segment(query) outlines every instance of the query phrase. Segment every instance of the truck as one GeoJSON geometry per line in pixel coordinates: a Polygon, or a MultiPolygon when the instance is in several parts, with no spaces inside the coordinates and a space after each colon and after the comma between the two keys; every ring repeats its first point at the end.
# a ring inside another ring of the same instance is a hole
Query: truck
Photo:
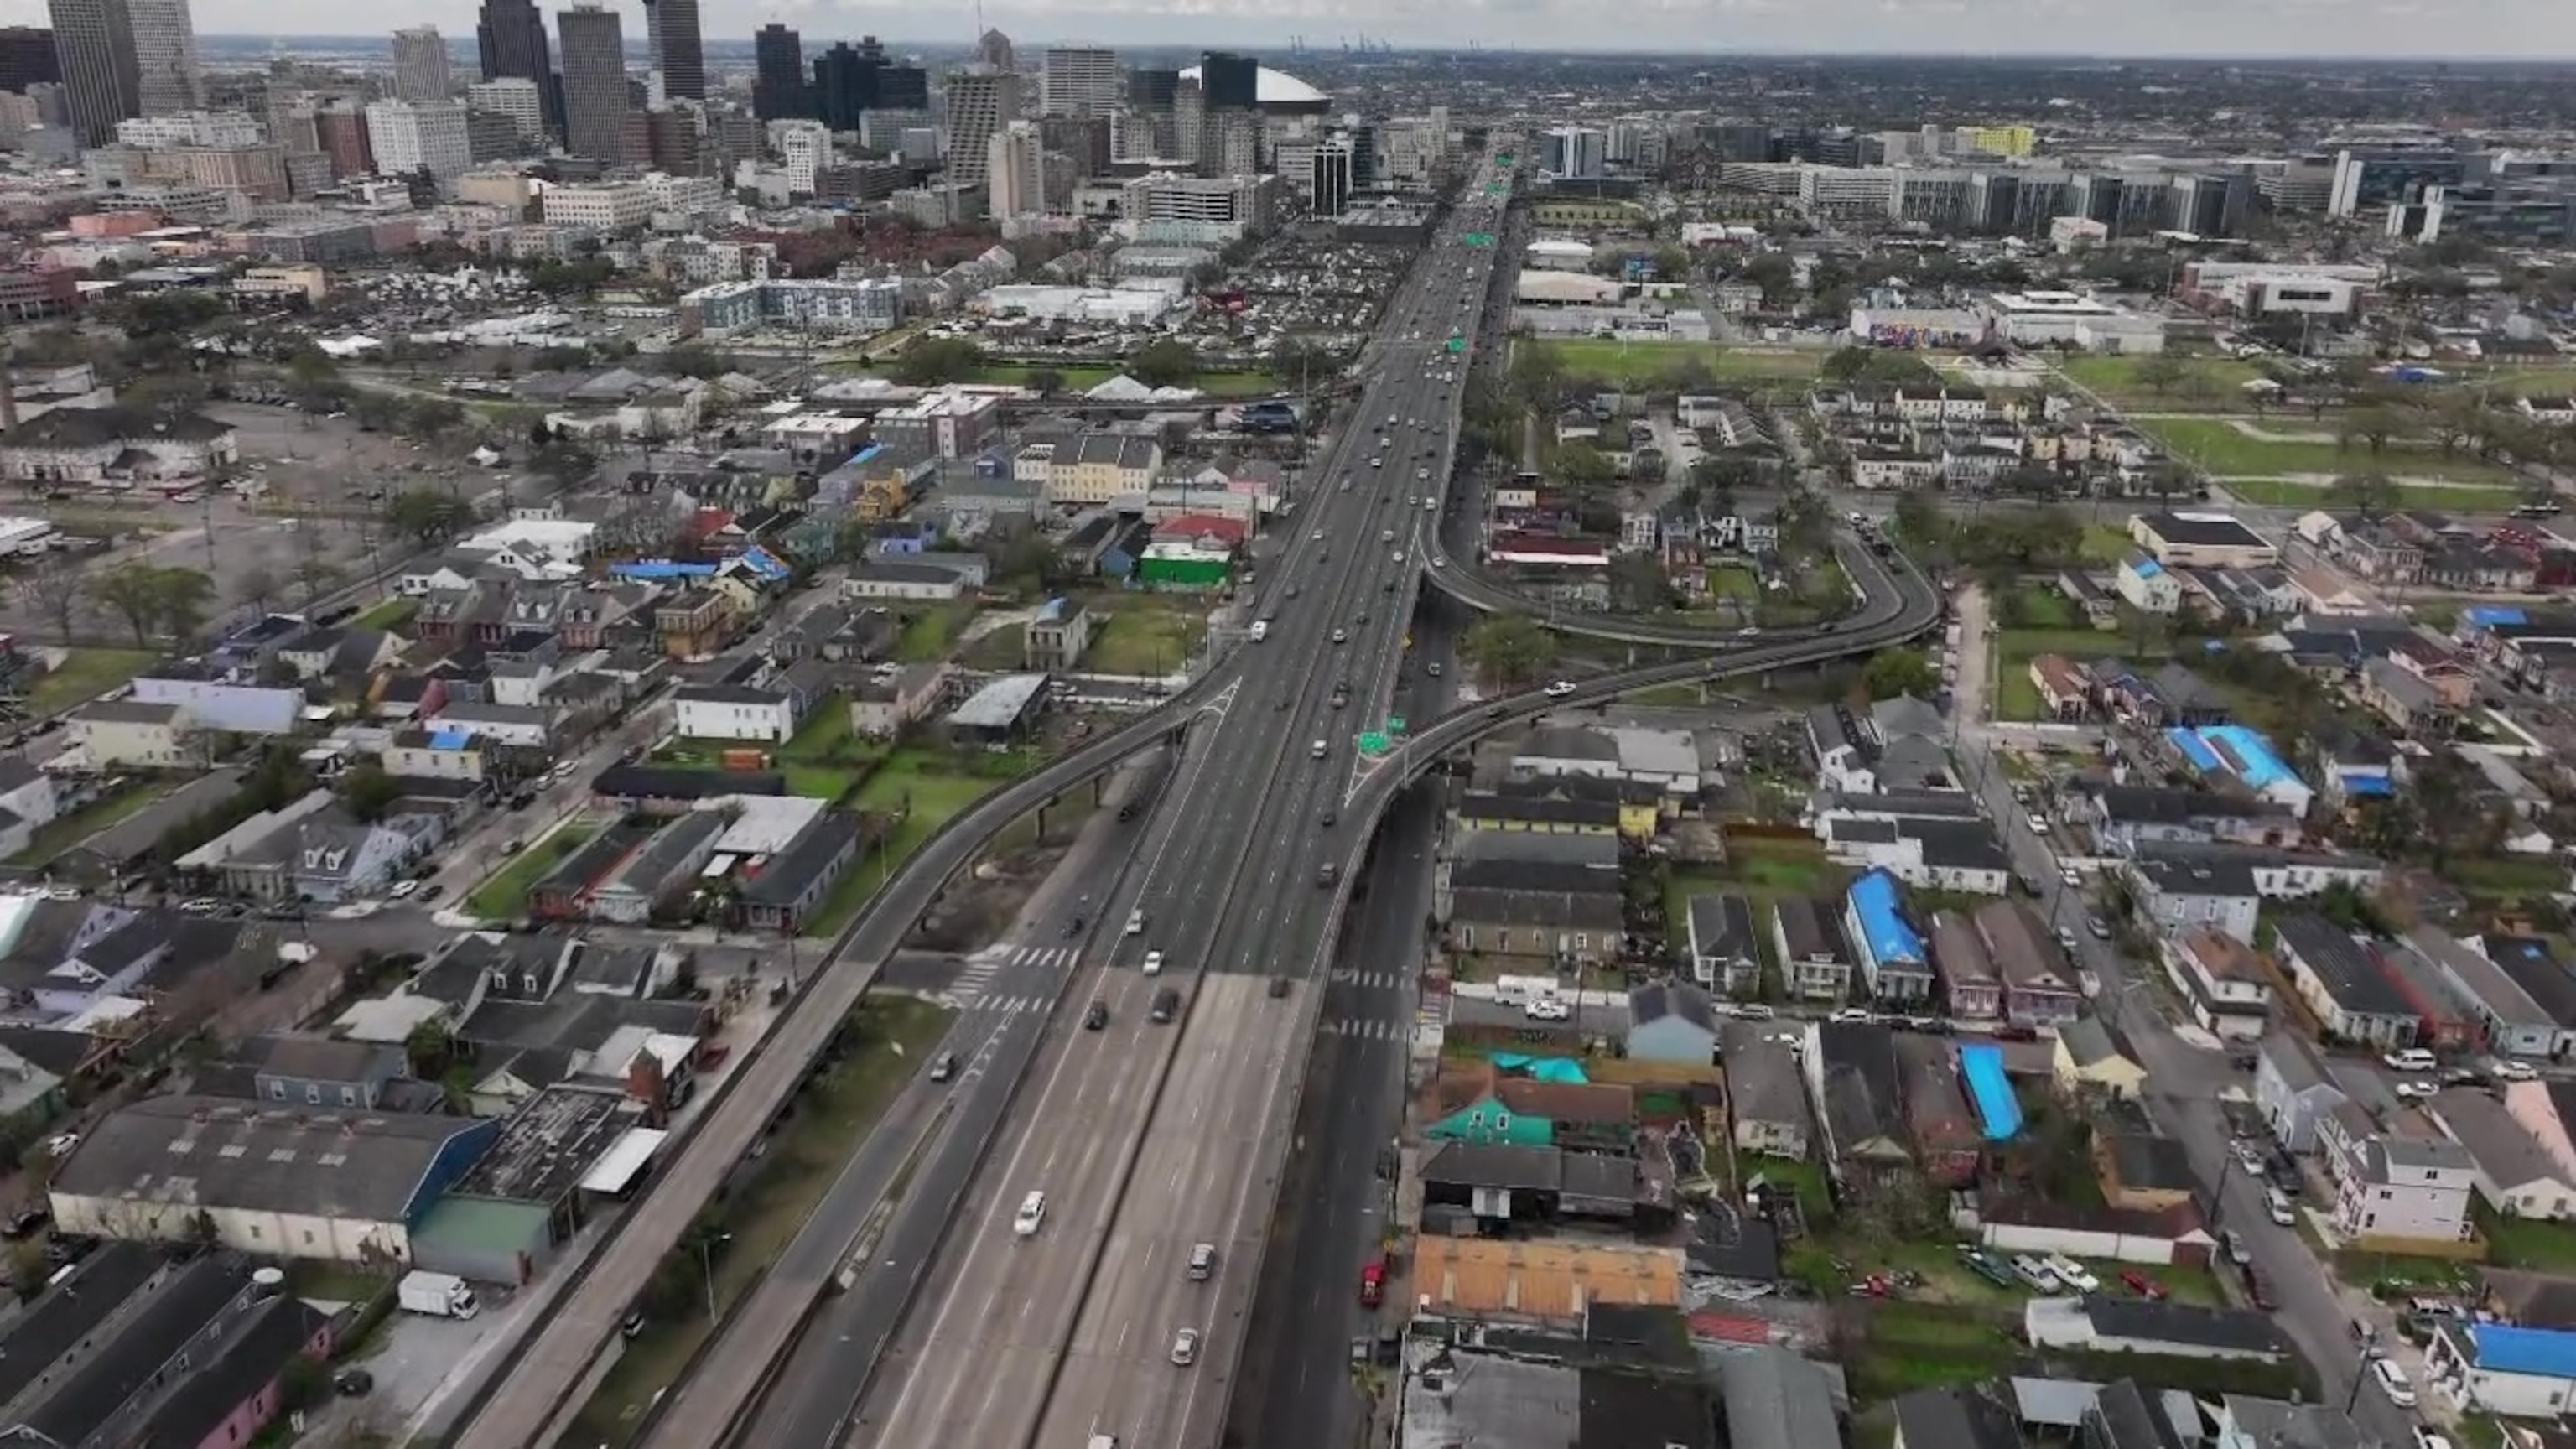
{"type": "Polygon", "coordinates": [[[398,1289],[398,1304],[405,1311],[435,1316],[460,1319],[471,1319],[480,1311],[475,1295],[462,1278],[452,1274],[415,1270],[403,1276],[398,1289]]]}

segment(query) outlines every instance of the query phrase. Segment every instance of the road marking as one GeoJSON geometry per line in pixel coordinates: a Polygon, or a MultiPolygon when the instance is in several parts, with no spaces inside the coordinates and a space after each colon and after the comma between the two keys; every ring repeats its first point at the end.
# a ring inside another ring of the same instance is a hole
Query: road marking
{"type": "Polygon", "coordinates": [[[1330,976],[1330,984],[1365,990],[1403,990],[1409,983],[1403,973],[1391,971],[1365,971],[1343,968],[1334,970],[1330,976]]]}
{"type": "Polygon", "coordinates": [[[1319,1023],[1319,1030],[1322,1034],[1371,1041],[1392,1042],[1404,1039],[1407,1030],[1397,1024],[1379,1019],[1329,1019],[1319,1023]]]}

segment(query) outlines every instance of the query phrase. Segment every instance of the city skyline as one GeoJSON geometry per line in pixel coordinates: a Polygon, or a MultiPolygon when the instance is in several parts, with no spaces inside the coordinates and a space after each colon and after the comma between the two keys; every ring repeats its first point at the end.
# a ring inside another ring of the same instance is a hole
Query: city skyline
{"type": "MultiPolygon", "coordinates": [[[[1585,44],[1598,27],[1561,0],[1493,0],[1392,22],[1364,6],[1309,1],[1285,12],[1275,5],[1226,14],[1199,0],[1143,0],[1131,6],[985,8],[983,23],[1010,35],[1025,56],[1052,44],[1147,48],[1234,46],[1276,54],[1301,37],[1314,51],[1332,52],[1360,37],[1415,49],[1543,49],[1602,55],[1638,53],[1669,61],[1693,56],[1994,56],[2083,59],[2576,61],[2576,8],[2548,0],[2481,0],[2435,8],[2418,0],[2312,0],[2264,11],[2194,0],[2153,7],[2118,7],[2099,0],[1935,0],[1902,9],[1878,0],[1832,0],[1792,7],[1783,0],[1724,0],[1705,7],[1667,6],[1624,15],[1618,46],[1585,44]],[[2333,55],[2317,53],[2319,36],[2331,37],[2333,55]]],[[[920,13],[888,5],[756,7],[715,0],[700,11],[700,31],[718,44],[746,43],[765,23],[786,23],[813,44],[875,32],[895,46],[967,47],[975,37],[969,20],[952,35],[901,34],[920,27],[920,13]]],[[[198,0],[192,7],[199,37],[354,39],[345,8],[315,0],[198,0]]],[[[384,12],[382,31],[433,24],[449,37],[471,35],[476,8],[463,0],[409,0],[384,12]]],[[[46,24],[44,0],[0,0],[0,24],[46,24]]],[[[629,5],[633,37],[644,36],[644,6],[629,5]]]]}

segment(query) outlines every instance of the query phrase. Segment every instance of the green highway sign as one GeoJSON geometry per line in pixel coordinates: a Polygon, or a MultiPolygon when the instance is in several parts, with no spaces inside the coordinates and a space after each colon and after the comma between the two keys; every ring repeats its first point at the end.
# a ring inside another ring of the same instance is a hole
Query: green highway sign
{"type": "Polygon", "coordinates": [[[1394,744],[1386,734],[1372,731],[1361,733],[1357,738],[1357,746],[1361,754],[1368,757],[1381,757],[1392,752],[1394,744]]]}
{"type": "Polygon", "coordinates": [[[1472,248],[1485,248],[1495,245],[1495,236],[1489,233],[1474,232],[1465,234],[1462,239],[1464,244],[1472,248]]]}
{"type": "Polygon", "coordinates": [[[1390,736],[1400,738],[1407,733],[1407,721],[1403,716],[1391,717],[1385,723],[1385,733],[1390,736]]]}
{"type": "Polygon", "coordinates": [[[1447,350],[1453,354],[1463,353],[1465,346],[1463,338],[1453,337],[1448,341],[1447,350]]]}

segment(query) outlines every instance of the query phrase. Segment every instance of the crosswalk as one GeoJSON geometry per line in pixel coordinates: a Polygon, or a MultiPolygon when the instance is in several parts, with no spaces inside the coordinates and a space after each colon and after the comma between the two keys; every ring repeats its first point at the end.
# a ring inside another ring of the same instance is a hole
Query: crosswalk
{"type": "Polygon", "coordinates": [[[1321,1034],[1369,1041],[1396,1042],[1406,1039],[1408,1032],[1406,1025],[1381,1019],[1357,1019],[1329,1018],[1319,1023],[1318,1029],[1321,1034]]]}
{"type": "Polygon", "coordinates": [[[1395,991],[1406,989],[1410,983],[1405,973],[1394,971],[1370,971],[1344,968],[1331,971],[1329,979],[1331,985],[1352,987],[1357,989],[1395,991]]]}
{"type": "MultiPolygon", "coordinates": [[[[986,948],[971,955],[941,998],[955,1009],[990,1010],[984,1003],[994,999],[1019,999],[1012,993],[994,990],[1007,977],[1024,977],[1030,974],[1058,974],[1070,971],[1079,962],[1080,950],[1075,947],[1038,947],[1006,945],[986,948]]],[[[1051,1000],[1052,993],[1028,998],[1037,1001],[1051,1000]]]]}
{"type": "Polygon", "coordinates": [[[1047,1010],[1053,1003],[1054,997],[1045,995],[1014,994],[1003,992],[986,992],[963,998],[953,992],[948,999],[953,1009],[984,1015],[1014,1015],[1026,1012],[1047,1010]]]}

